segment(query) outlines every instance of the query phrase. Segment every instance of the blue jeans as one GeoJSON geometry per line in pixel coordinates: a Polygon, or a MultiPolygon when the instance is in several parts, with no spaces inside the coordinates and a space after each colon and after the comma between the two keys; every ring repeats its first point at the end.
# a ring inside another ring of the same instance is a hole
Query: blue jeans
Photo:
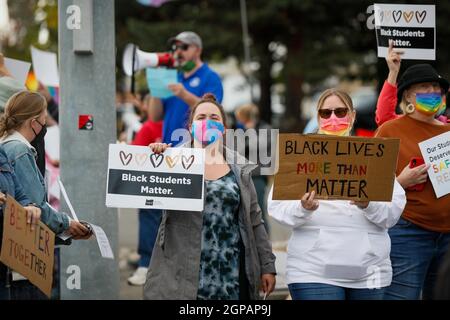
{"type": "Polygon", "coordinates": [[[147,209],[139,209],[139,235],[138,252],[140,255],[139,267],[149,267],[153,249],[156,239],[157,234],[161,220],[162,212],[161,210],[147,209]]]}
{"type": "Polygon", "coordinates": [[[360,289],[346,288],[327,284],[317,283],[293,283],[288,285],[291,296],[293,300],[382,300],[384,289],[360,289]]]}
{"type": "Polygon", "coordinates": [[[385,291],[384,299],[389,300],[416,300],[420,298],[422,293],[422,299],[432,299],[438,270],[449,247],[450,239],[450,233],[442,233],[426,230],[401,217],[397,224],[389,230],[392,245],[390,258],[392,263],[393,271],[393,278],[391,286],[387,287],[385,291]]]}

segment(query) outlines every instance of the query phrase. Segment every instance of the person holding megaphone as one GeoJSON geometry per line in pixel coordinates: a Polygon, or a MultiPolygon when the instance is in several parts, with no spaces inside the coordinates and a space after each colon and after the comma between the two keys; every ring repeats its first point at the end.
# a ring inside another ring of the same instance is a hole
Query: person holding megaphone
{"type": "Polygon", "coordinates": [[[178,83],[169,85],[169,89],[173,92],[174,96],[163,99],[152,97],[150,108],[155,121],[163,120],[163,143],[177,145],[181,141],[171,135],[176,129],[185,129],[190,110],[194,105],[200,101],[200,97],[209,92],[215,95],[215,96],[220,103],[223,97],[223,87],[219,75],[210,68],[207,64],[203,62],[201,57],[203,48],[202,41],[199,35],[190,31],[185,31],[170,39],[171,48],[175,62],[179,69],[178,78],[178,83]]]}

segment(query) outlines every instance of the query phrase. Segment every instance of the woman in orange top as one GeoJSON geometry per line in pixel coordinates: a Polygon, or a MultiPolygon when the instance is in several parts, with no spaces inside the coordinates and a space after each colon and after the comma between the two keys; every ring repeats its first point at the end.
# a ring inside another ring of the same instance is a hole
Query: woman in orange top
{"type": "MultiPolygon", "coordinates": [[[[397,168],[397,179],[406,191],[407,203],[401,219],[389,232],[392,244],[391,251],[391,258],[393,270],[393,278],[391,286],[385,290],[385,299],[418,299],[422,296],[425,300],[432,298],[437,272],[450,243],[450,194],[437,198],[427,174],[429,168],[426,164],[418,165],[422,159],[418,143],[443,133],[450,131],[450,126],[435,119],[436,114],[444,102],[442,98],[443,94],[448,91],[449,85],[448,81],[444,79],[428,64],[418,64],[407,69],[399,81],[398,88],[398,94],[400,105],[405,116],[387,122],[378,129],[377,137],[387,137],[400,138],[400,147],[397,168]]],[[[450,167],[448,167],[441,173],[448,174],[450,167]]]]}

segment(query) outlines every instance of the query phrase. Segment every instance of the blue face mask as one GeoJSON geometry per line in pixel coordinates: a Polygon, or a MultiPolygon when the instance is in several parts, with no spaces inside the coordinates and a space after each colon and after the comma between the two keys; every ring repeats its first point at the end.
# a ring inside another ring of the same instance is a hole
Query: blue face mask
{"type": "Polygon", "coordinates": [[[195,140],[202,143],[203,146],[206,146],[210,144],[218,141],[222,136],[225,130],[224,126],[222,123],[212,120],[208,119],[206,120],[199,120],[192,123],[191,133],[195,140]]]}

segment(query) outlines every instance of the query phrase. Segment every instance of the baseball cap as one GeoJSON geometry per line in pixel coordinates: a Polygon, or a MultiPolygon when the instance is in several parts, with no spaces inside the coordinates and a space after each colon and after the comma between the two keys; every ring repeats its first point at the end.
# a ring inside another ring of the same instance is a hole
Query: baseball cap
{"type": "Polygon", "coordinates": [[[169,39],[169,43],[172,44],[176,41],[179,41],[183,43],[191,45],[195,45],[200,48],[202,48],[202,41],[200,37],[197,33],[190,31],[185,31],[180,33],[176,36],[169,39]]]}

